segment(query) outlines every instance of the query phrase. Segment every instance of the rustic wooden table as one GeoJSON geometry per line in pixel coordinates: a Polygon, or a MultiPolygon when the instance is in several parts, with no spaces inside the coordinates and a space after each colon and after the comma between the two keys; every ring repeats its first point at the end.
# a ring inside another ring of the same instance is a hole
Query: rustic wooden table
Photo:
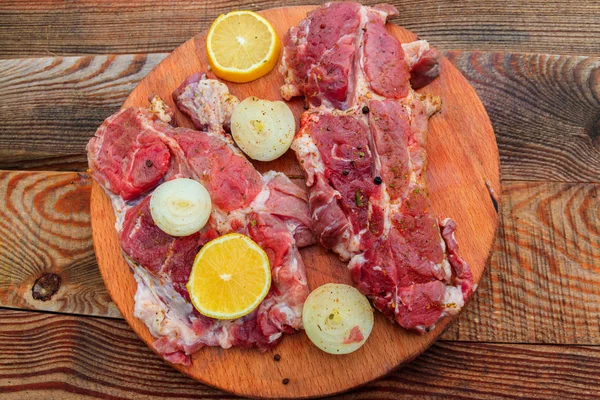
{"type": "MultiPolygon", "coordinates": [[[[474,300],[432,348],[406,367],[339,398],[363,399],[384,398],[599,398],[600,390],[600,139],[600,3],[596,1],[407,0],[394,2],[402,14],[394,22],[409,28],[445,52],[476,89],[492,119],[500,151],[503,190],[500,227],[493,254],[474,300]]],[[[149,350],[124,322],[108,296],[95,263],[89,221],[90,178],[86,174],[85,144],[103,119],[118,109],[129,92],[168,52],[207,26],[221,12],[231,9],[254,9],[311,3],[304,1],[179,1],[154,4],[144,0],[71,2],[33,0],[0,2],[0,198],[0,399],[105,397],[110,398],[234,398],[181,375],[149,350]]]]}

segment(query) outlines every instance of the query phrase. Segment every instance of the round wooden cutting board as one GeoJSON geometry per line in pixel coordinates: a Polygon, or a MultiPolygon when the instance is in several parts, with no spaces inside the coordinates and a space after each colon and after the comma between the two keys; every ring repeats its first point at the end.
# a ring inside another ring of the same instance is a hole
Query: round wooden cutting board
{"type": "MultiPolygon", "coordinates": [[[[365,345],[353,354],[341,356],[328,355],[311,344],[303,332],[286,336],[274,350],[263,353],[255,349],[239,349],[203,348],[193,356],[193,364],[188,367],[173,365],[180,371],[204,383],[244,396],[278,398],[325,396],[347,390],[366,383],[415,358],[432,344],[451,320],[446,318],[432,331],[424,335],[410,333],[390,323],[377,313],[375,325],[371,336],[365,345]],[[280,361],[274,361],[274,354],[280,354],[280,361]]],[[[500,191],[498,151],[493,130],[485,110],[475,92],[460,73],[447,59],[443,59],[441,76],[420,92],[438,94],[443,100],[442,111],[431,118],[427,148],[428,160],[427,176],[432,205],[438,216],[456,219],[458,227],[456,234],[462,255],[472,267],[475,282],[480,281],[495,235],[498,219],[486,182],[498,195],[500,191]]],[[[114,224],[115,220],[109,199],[100,186],[94,183],[91,200],[91,211],[94,245],[100,270],[110,295],[124,317],[138,335],[149,345],[154,341],[145,325],[133,316],[136,283],[122,256],[114,224]]],[[[185,78],[197,71],[207,71],[205,48],[205,31],[177,48],[141,82],[122,106],[147,106],[149,94],[158,94],[175,109],[171,94],[185,78]]],[[[307,270],[309,286],[313,289],[327,282],[352,283],[348,271],[335,254],[315,245],[301,251],[307,270]]],[[[242,99],[250,95],[280,101],[279,89],[283,79],[277,67],[264,77],[248,84],[227,83],[231,92],[242,99]]],[[[281,38],[291,26],[298,23],[312,7],[293,7],[267,10],[260,13],[275,26],[281,38]]],[[[302,172],[292,152],[288,151],[286,155],[271,163],[254,163],[261,173],[271,169],[284,172],[301,184],[302,172]]],[[[404,43],[417,39],[413,33],[388,23],[388,29],[404,43]]],[[[296,99],[289,104],[298,119],[303,110],[303,99],[296,99]]],[[[179,126],[192,126],[182,114],[176,116],[179,126]]]]}

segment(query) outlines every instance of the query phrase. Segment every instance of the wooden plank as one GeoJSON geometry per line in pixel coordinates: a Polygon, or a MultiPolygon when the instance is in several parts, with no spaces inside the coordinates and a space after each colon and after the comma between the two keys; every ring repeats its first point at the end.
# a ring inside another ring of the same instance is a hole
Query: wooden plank
{"type": "MultiPolygon", "coordinates": [[[[92,0],[65,2],[57,0],[3,1],[0,6],[0,38],[0,58],[33,57],[53,55],[97,54],[143,52],[168,52],[208,26],[218,14],[234,9],[248,9],[257,10],[274,7],[314,4],[314,0],[271,1],[221,0],[206,2],[201,0],[189,1],[179,0],[159,5],[141,0],[96,2],[92,0]]],[[[404,26],[443,49],[512,51],[582,55],[600,55],[600,25],[597,17],[600,13],[600,3],[592,1],[583,2],[574,0],[531,1],[521,0],[506,2],[472,0],[457,2],[450,0],[395,0],[389,2],[399,7],[400,15],[394,22],[404,26]]],[[[375,4],[379,0],[368,0],[364,4],[375,4]]]]}
{"type": "Polygon", "coordinates": [[[5,207],[0,208],[0,305],[14,307],[115,317],[121,317],[105,288],[97,268],[91,237],[89,207],[91,180],[87,175],[75,173],[12,173],[0,171],[0,196],[5,207]]]}
{"type": "MultiPolygon", "coordinates": [[[[522,180],[599,182],[600,158],[599,146],[600,124],[600,58],[546,56],[452,51],[446,54],[468,79],[478,92],[492,120],[500,150],[502,175],[505,180],[522,180]]],[[[116,111],[139,80],[149,72],[167,54],[67,58],[53,58],[0,61],[0,106],[5,118],[0,128],[0,169],[59,170],[85,170],[88,164],[84,153],[87,141],[104,118],[116,111]]]]}
{"type": "Polygon", "coordinates": [[[47,58],[0,61],[0,90],[3,94],[0,104],[4,122],[0,128],[0,156],[2,168],[13,167],[21,170],[21,160],[27,166],[40,169],[63,169],[70,166],[83,171],[86,164],[84,153],[87,142],[100,123],[108,116],[118,110],[128,94],[147,73],[162,59],[164,55],[128,55],[118,56],[47,58]]]}
{"type": "Polygon", "coordinates": [[[600,81],[600,58],[470,52],[466,53],[452,51],[445,54],[460,69],[477,91],[484,104],[493,124],[498,142],[504,180],[523,180],[593,182],[600,182],[600,81]]]}
{"type": "Polygon", "coordinates": [[[445,334],[446,339],[534,343],[561,343],[600,344],[600,325],[597,320],[600,313],[600,204],[599,196],[600,184],[518,182],[506,182],[503,186],[501,212],[501,222],[494,253],[482,284],[467,311],[445,334]]]}
{"type": "MultiPolygon", "coordinates": [[[[3,399],[80,398],[85,396],[115,399],[134,398],[156,399],[173,398],[232,399],[236,397],[200,384],[174,370],[148,349],[123,321],[46,314],[0,309],[0,390],[3,399]]],[[[445,342],[440,341],[407,366],[373,383],[332,399],[371,399],[454,398],[468,399],[515,398],[550,398],[595,399],[600,383],[600,346],[565,346],[445,342]]]]}
{"type": "MultiPolygon", "coordinates": [[[[504,182],[501,208],[501,224],[492,259],[481,281],[475,297],[460,317],[442,336],[447,340],[588,344],[600,343],[600,326],[596,323],[600,311],[600,223],[598,217],[600,205],[598,184],[543,183],[531,182],[504,182]]],[[[25,308],[114,317],[120,316],[107,294],[94,260],[89,225],[89,178],[75,173],[37,173],[5,172],[0,174],[0,199],[8,205],[0,212],[0,307],[25,308]],[[32,284],[44,273],[54,273],[60,277],[62,288],[46,302],[32,299],[32,284]]]]}

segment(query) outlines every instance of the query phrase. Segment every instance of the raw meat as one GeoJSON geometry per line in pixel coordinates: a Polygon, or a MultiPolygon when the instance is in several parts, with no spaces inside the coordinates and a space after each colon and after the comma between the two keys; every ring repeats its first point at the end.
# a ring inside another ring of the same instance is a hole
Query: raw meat
{"type": "MultiPolygon", "coordinates": [[[[306,193],[281,173],[269,172],[261,176],[246,159],[221,129],[229,113],[220,111],[205,115],[194,114],[197,121],[207,121],[203,132],[185,128],[174,128],[159,119],[165,112],[154,112],[141,108],[127,108],[108,118],[100,127],[88,145],[88,157],[93,176],[104,188],[112,200],[117,220],[116,226],[124,256],[131,267],[138,284],[134,314],[145,323],[156,340],[152,346],[167,360],[174,363],[189,364],[191,354],[204,345],[228,348],[232,346],[271,348],[280,340],[283,333],[291,333],[302,327],[301,318],[302,307],[308,292],[304,267],[297,248],[314,243],[306,193]],[[264,249],[269,257],[273,279],[270,291],[258,308],[248,315],[235,320],[216,320],[200,315],[191,305],[186,285],[195,256],[204,243],[230,231],[248,235],[264,249]],[[173,237],[163,232],[154,224],[149,208],[150,192],[161,182],[180,177],[188,177],[200,181],[210,193],[214,208],[208,223],[200,232],[186,237],[173,237]]],[[[211,104],[217,104],[224,98],[223,84],[203,79],[190,90],[203,89],[202,98],[211,104]]],[[[156,99],[153,105],[164,111],[156,99]]]]}
{"type": "Polygon", "coordinates": [[[386,18],[398,12],[392,5],[366,7],[352,2],[326,3],[313,11],[286,35],[282,69],[285,81],[281,89],[283,98],[304,94],[310,107],[302,116],[300,129],[292,145],[306,174],[310,209],[317,238],[324,247],[333,249],[348,266],[357,287],[370,298],[376,308],[405,328],[421,332],[430,330],[440,318],[459,311],[474,289],[470,270],[467,264],[458,254],[458,246],[453,234],[456,224],[450,219],[438,220],[430,207],[425,179],[427,119],[440,109],[440,98],[417,94],[410,85],[425,86],[439,74],[439,54],[424,41],[401,44],[385,29],[386,18]]]}
{"type": "Polygon", "coordinates": [[[206,79],[206,74],[198,72],[192,75],[185,80],[173,93],[173,98],[180,110],[191,119],[195,127],[200,130],[204,130],[208,128],[219,131],[222,128],[229,132],[231,114],[239,102],[238,98],[230,94],[226,85],[216,80],[206,79]]]}

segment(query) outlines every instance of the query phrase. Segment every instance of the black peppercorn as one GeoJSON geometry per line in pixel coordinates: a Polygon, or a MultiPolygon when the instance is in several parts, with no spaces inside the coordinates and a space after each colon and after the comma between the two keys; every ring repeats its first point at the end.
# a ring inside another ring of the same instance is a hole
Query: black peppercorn
{"type": "Polygon", "coordinates": [[[374,179],[374,183],[377,185],[380,185],[382,182],[382,178],[380,176],[376,176],[374,179]]]}
{"type": "Polygon", "coordinates": [[[153,166],[153,162],[149,159],[147,159],[145,163],[147,167],[151,167],[153,166]]]}
{"type": "Polygon", "coordinates": [[[348,176],[349,175],[349,171],[347,170],[345,170],[342,172],[344,176],[348,176]]]}
{"type": "Polygon", "coordinates": [[[284,378],[282,381],[283,384],[286,385],[288,384],[290,380],[288,378],[284,378]]]}
{"type": "Polygon", "coordinates": [[[275,354],[274,356],[274,360],[277,362],[279,362],[281,358],[282,357],[278,354],[275,354]]]}
{"type": "Polygon", "coordinates": [[[368,114],[369,112],[370,111],[368,106],[363,106],[362,109],[362,113],[364,114],[368,114]]]}

